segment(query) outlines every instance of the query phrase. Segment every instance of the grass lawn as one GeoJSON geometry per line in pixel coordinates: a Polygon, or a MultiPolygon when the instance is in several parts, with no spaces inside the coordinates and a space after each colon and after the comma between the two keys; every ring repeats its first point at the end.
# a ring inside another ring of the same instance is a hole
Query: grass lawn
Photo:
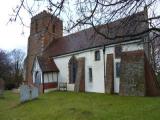
{"type": "Polygon", "coordinates": [[[19,98],[18,94],[10,93],[12,92],[7,91],[4,96],[6,97],[4,99],[0,99],[0,120],[160,120],[160,97],[128,97],[112,95],[101,94],[91,93],[84,93],[64,92],[51,92],[40,96],[39,99],[24,103],[25,104],[20,104],[19,102],[19,98]]]}

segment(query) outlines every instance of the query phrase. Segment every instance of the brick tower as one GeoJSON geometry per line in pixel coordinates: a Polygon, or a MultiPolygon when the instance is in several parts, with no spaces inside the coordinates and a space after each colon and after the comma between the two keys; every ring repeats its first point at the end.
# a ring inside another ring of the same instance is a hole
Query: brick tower
{"type": "Polygon", "coordinates": [[[42,55],[44,50],[50,43],[58,38],[63,36],[63,25],[62,21],[58,18],[45,11],[44,11],[31,18],[30,37],[29,35],[28,41],[27,58],[26,56],[25,65],[26,69],[25,74],[25,80],[30,84],[32,84],[32,68],[33,62],[36,56],[40,56],[42,55]]]}

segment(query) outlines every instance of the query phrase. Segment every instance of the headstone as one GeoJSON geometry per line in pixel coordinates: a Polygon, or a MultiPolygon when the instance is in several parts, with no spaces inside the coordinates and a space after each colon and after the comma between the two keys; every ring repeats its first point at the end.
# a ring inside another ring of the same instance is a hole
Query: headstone
{"type": "Polygon", "coordinates": [[[25,85],[21,85],[20,90],[20,101],[23,102],[24,102],[35,99],[36,97],[37,99],[39,94],[38,93],[38,88],[33,86],[25,85]]]}
{"type": "Polygon", "coordinates": [[[1,77],[0,80],[0,97],[3,97],[4,90],[5,86],[4,81],[1,77]]]}
{"type": "Polygon", "coordinates": [[[38,96],[39,91],[37,87],[33,87],[31,90],[31,99],[35,99],[39,97],[38,96]]]}
{"type": "Polygon", "coordinates": [[[30,91],[31,93],[30,89],[28,85],[21,85],[20,88],[20,101],[23,102],[30,100],[30,91]]]}

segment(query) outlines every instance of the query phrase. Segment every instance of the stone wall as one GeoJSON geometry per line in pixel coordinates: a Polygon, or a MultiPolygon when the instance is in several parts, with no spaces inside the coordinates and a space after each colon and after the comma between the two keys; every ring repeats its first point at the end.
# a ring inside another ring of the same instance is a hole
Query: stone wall
{"type": "Polygon", "coordinates": [[[142,51],[134,51],[130,52],[126,52],[122,53],[121,60],[121,67],[120,84],[120,95],[129,96],[144,96],[146,95],[145,80],[144,62],[144,52],[142,51]]]}

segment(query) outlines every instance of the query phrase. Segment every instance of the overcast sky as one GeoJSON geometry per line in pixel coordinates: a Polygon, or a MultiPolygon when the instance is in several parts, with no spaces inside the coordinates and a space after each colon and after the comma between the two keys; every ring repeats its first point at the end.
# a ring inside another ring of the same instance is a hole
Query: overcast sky
{"type": "MultiPolygon", "coordinates": [[[[21,34],[23,30],[22,24],[21,26],[19,23],[15,23],[15,22],[7,24],[7,23],[9,20],[10,16],[12,12],[12,8],[15,8],[16,4],[20,1],[18,0],[2,0],[0,6],[0,49],[11,50],[15,48],[19,48],[24,50],[26,52],[27,45],[27,41],[29,34],[29,28],[24,28],[24,33],[23,35],[21,34]]],[[[28,21],[27,24],[31,23],[30,22],[28,17],[28,21]]]]}
{"type": "MultiPolygon", "coordinates": [[[[27,49],[27,43],[29,35],[29,31],[30,31],[29,27],[24,27],[19,23],[21,22],[13,22],[8,23],[10,16],[13,12],[12,13],[12,9],[16,7],[17,4],[19,4],[20,0],[2,0],[0,6],[0,49],[9,50],[15,49],[16,48],[24,50],[26,53],[27,49]],[[24,34],[21,33],[24,32],[24,34]]],[[[25,13],[27,11],[22,11],[21,14],[22,12],[21,16],[22,16],[25,23],[25,24],[29,26],[30,24],[30,18],[32,18],[25,13]]],[[[159,8],[160,10],[159,5],[155,4],[155,7],[154,5],[153,9],[158,11],[158,12],[155,13],[159,13],[159,8]]],[[[28,0],[30,4],[31,2],[32,4],[33,0],[28,0]]],[[[40,3],[44,6],[47,6],[44,3],[40,3]]],[[[40,11],[43,11],[41,10],[45,8],[41,8],[40,11]]],[[[64,21],[63,18],[62,20],[64,21]]]]}

